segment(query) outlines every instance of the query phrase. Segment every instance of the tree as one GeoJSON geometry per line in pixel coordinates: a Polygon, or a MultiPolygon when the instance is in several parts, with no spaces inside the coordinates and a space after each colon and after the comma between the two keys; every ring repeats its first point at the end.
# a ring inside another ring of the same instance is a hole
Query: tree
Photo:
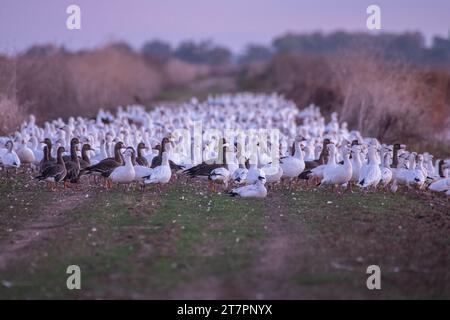
{"type": "Polygon", "coordinates": [[[269,60],[272,56],[272,52],[269,48],[262,45],[254,44],[249,44],[246,48],[244,52],[239,58],[239,63],[243,64],[247,64],[255,62],[264,62],[269,60]]]}
{"type": "Polygon", "coordinates": [[[156,58],[164,62],[168,60],[172,54],[172,48],[170,44],[166,42],[156,39],[149,42],[146,42],[143,46],[141,50],[142,54],[146,56],[151,56],[156,58]]]}
{"type": "Polygon", "coordinates": [[[177,47],[174,54],[178,59],[191,63],[202,64],[217,65],[221,65],[228,64],[231,59],[231,52],[227,48],[215,45],[210,41],[203,41],[196,43],[193,41],[184,41],[177,47]]]}

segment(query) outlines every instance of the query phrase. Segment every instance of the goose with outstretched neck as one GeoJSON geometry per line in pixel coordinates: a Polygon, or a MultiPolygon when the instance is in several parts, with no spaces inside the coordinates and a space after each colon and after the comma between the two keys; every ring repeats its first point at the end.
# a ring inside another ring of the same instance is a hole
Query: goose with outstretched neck
{"type": "Polygon", "coordinates": [[[227,145],[226,140],[223,138],[219,140],[218,151],[218,157],[214,159],[208,160],[207,162],[203,162],[189,169],[182,172],[193,178],[199,177],[200,178],[208,178],[211,172],[214,170],[222,167],[228,169],[227,165],[226,156],[227,145]]]}
{"type": "Polygon", "coordinates": [[[52,165],[56,163],[56,159],[52,157],[52,142],[49,138],[45,138],[41,143],[45,144],[43,154],[44,156],[42,160],[41,160],[39,164],[40,172],[43,172],[47,167],[52,165]]]}
{"type": "Polygon", "coordinates": [[[140,142],[137,147],[137,155],[135,158],[136,163],[141,166],[148,167],[149,165],[148,161],[143,155],[143,150],[149,150],[144,142],[140,142]]]}
{"type": "MultiPolygon", "coordinates": [[[[310,161],[305,161],[305,169],[300,173],[301,174],[297,177],[301,179],[307,180],[314,176],[312,170],[318,167],[322,166],[322,168],[324,168],[327,162],[328,162],[329,154],[328,147],[327,147],[331,142],[331,140],[327,138],[326,137],[323,141],[321,151],[319,155],[318,159],[310,161]]],[[[319,178],[322,179],[322,174],[320,174],[319,178]]],[[[321,173],[322,169],[319,169],[321,173]]]]}
{"type": "Polygon", "coordinates": [[[80,163],[80,169],[85,169],[91,165],[91,163],[90,158],[88,154],[89,151],[95,151],[91,146],[89,143],[87,143],[83,145],[81,152],[81,159],[79,159],[80,163]]]}
{"type": "MultiPolygon", "coordinates": [[[[150,168],[155,168],[161,165],[162,163],[162,153],[167,151],[168,145],[169,143],[170,145],[170,141],[168,137],[164,137],[162,140],[161,144],[159,147],[159,154],[153,158],[151,164],[150,168]]],[[[169,160],[169,164],[172,171],[176,171],[184,169],[184,167],[179,165],[178,165],[171,160],[169,160]]]]}
{"type": "Polygon", "coordinates": [[[77,183],[79,180],[80,166],[80,162],[77,153],[80,142],[78,138],[72,138],[70,142],[70,158],[68,159],[63,159],[65,163],[66,171],[66,175],[64,179],[65,187],[68,187],[67,182],[73,183],[77,183]]]}
{"type": "MultiPolygon", "coordinates": [[[[114,149],[114,158],[107,158],[92,166],[86,168],[86,174],[91,174],[104,177],[104,178],[108,178],[114,169],[124,164],[123,158],[121,152],[125,145],[121,142],[116,142],[114,149]]],[[[110,187],[110,181],[106,179],[106,187],[110,187]]]]}

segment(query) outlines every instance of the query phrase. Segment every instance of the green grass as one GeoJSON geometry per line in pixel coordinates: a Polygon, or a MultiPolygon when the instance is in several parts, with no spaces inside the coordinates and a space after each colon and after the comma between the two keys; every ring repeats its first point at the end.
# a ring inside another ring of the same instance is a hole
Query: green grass
{"type": "MultiPolygon", "coordinates": [[[[212,278],[216,284],[238,288],[257,284],[263,276],[274,289],[286,282],[292,291],[306,292],[311,288],[322,290],[322,295],[331,290],[353,290],[362,296],[366,294],[364,283],[364,264],[378,262],[387,268],[385,286],[393,285],[384,295],[388,297],[407,297],[411,290],[408,286],[409,280],[396,278],[401,274],[392,271],[394,267],[408,268],[410,264],[427,268],[428,252],[435,252],[431,257],[437,260],[443,247],[448,246],[448,237],[438,223],[428,224],[422,220],[413,220],[416,213],[427,217],[430,211],[428,202],[410,195],[377,193],[362,195],[358,192],[337,196],[326,190],[271,191],[266,200],[239,199],[207,192],[205,186],[176,184],[165,187],[160,193],[150,189],[146,192],[96,189],[86,192],[53,193],[38,187],[19,182],[11,188],[6,184],[0,184],[0,216],[2,227],[3,248],[12,234],[28,222],[37,220],[46,210],[42,200],[48,201],[57,212],[61,200],[76,195],[79,202],[75,208],[59,213],[68,224],[50,232],[20,252],[0,274],[0,298],[8,299],[21,298],[67,299],[74,298],[175,298],[179,290],[212,278]],[[288,253],[282,269],[271,274],[253,274],[271,239],[273,230],[279,234],[288,236],[294,244],[288,253]],[[79,265],[82,273],[82,291],[69,291],[66,287],[66,267],[73,264],[79,265]],[[351,267],[354,271],[336,269],[331,262],[351,267]],[[420,223],[425,225],[427,233],[414,229],[420,223]],[[5,227],[13,227],[13,232],[5,232],[5,227]],[[302,256],[296,257],[297,251],[304,251],[302,256]],[[424,258],[415,253],[424,252],[424,258]],[[361,256],[364,262],[355,262],[361,256]],[[395,252],[386,251],[392,246],[395,252]]],[[[437,296],[432,287],[415,287],[417,296],[437,296]]],[[[432,265],[441,266],[442,262],[436,260],[432,265]]],[[[444,294],[449,290],[440,288],[444,294]]]]}
{"type": "Polygon", "coordinates": [[[193,193],[182,193],[181,189],[174,187],[157,197],[148,198],[138,192],[127,192],[117,191],[97,193],[94,199],[89,197],[86,203],[70,212],[73,223],[57,240],[35,249],[32,267],[20,263],[2,274],[3,280],[12,281],[14,286],[7,289],[0,287],[0,298],[72,298],[89,296],[102,297],[114,296],[122,298],[122,293],[113,291],[115,287],[132,286],[146,293],[166,291],[191,280],[207,275],[221,277],[231,272],[236,272],[247,266],[253,260],[248,241],[262,236],[260,225],[260,207],[255,201],[240,201],[221,195],[200,195],[193,193]],[[80,265],[82,273],[82,290],[78,292],[65,289],[66,274],[65,269],[72,264],[80,265]],[[214,248],[213,254],[205,252],[214,248]],[[146,253],[146,247],[151,246],[146,253]]]}

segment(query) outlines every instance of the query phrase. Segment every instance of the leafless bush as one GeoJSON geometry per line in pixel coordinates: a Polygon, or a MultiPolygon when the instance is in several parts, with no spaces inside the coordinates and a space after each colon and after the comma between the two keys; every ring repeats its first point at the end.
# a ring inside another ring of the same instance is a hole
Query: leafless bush
{"type": "Polygon", "coordinates": [[[25,118],[25,114],[23,108],[20,107],[16,100],[0,95],[0,135],[5,135],[9,134],[15,130],[19,128],[20,124],[25,118]]]}
{"type": "Polygon", "coordinates": [[[417,145],[423,141],[431,141],[444,136],[445,122],[450,116],[450,74],[445,71],[415,66],[402,62],[388,62],[373,53],[356,50],[325,55],[315,54],[284,54],[276,56],[263,68],[259,65],[257,70],[248,69],[241,73],[241,82],[245,89],[279,91],[295,101],[301,107],[313,103],[321,106],[325,116],[331,111],[339,111],[341,120],[348,122],[350,127],[357,129],[366,134],[390,142],[399,140],[417,145]]]}
{"type": "Polygon", "coordinates": [[[168,86],[176,85],[174,86],[186,85],[195,80],[208,74],[209,70],[209,67],[205,65],[196,65],[192,64],[173,58],[167,62],[165,69],[166,79],[167,83],[165,84],[168,86]]]}
{"type": "Polygon", "coordinates": [[[54,53],[42,56],[21,56],[17,58],[17,70],[16,93],[19,104],[28,106],[28,111],[46,119],[72,114],[78,110],[78,104],[77,97],[74,85],[74,80],[67,65],[67,55],[55,51],[54,53]]]}
{"type": "Polygon", "coordinates": [[[351,126],[371,136],[378,137],[387,141],[394,141],[400,139],[406,142],[416,143],[423,139],[433,138],[436,133],[443,129],[444,123],[434,113],[441,114],[437,107],[444,104],[442,91],[432,86],[424,77],[424,71],[413,66],[402,62],[387,62],[369,54],[352,54],[348,53],[333,59],[330,63],[335,78],[338,84],[343,98],[343,102],[339,109],[343,119],[348,121],[351,126]]]}
{"type": "Polygon", "coordinates": [[[149,103],[154,96],[158,93],[162,84],[162,67],[156,65],[152,62],[131,50],[125,50],[121,45],[113,45],[89,51],[77,53],[69,53],[50,45],[30,49],[25,53],[12,58],[0,57],[0,94],[21,106],[28,106],[22,111],[36,114],[40,120],[76,115],[89,116],[94,114],[100,108],[114,108],[120,105],[135,103],[149,103]]]}
{"type": "Polygon", "coordinates": [[[263,63],[250,65],[245,68],[241,74],[240,80],[240,84],[244,89],[260,91],[279,91],[295,101],[301,107],[314,103],[321,106],[323,112],[327,114],[333,110],[342,103],[342,100],[337,82],[332,77],[332,71],[327,59],[321,55],[317,55],[293,53],[294,54],[283,54],[275,56],[265,67],[263,63]]]}
{"type": "Polygon", "coordinates": [[[90,111],[91,113],[99,108],[114,108],[120,105],[132,103],[144,103],[149,102],[154,95],[159,91],[161,84],[160,76],[157,71],[138,54],[117,49],[113,47],[107,47],[105,48],[72,56],[68,61],[68,66],[73,78],[73,84],[79,106],[85,113],[90,111]]]}

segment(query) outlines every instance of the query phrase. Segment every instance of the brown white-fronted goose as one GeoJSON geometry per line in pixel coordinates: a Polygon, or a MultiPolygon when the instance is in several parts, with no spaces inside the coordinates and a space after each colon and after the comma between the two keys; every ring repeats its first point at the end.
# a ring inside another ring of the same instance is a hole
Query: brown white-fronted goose
{"type": "Polygon", "coordinates": [[[101,176],[105,177],[109,177],[109,176],[114,169],[124,164],[123,158],[121,154],[121,149],[123,149],[125,145],[121,142],[117,142],[114,149],[114,154],[115,154],[114,158],[107,158],[101,161],[95,165],[86,168],[86,174],[92,174],[101,176]]]}
{"type": "Polygon", "coordinates": [[[398,151],[402,149],[405,149],[406,146],[399,143],[395,143],[393,147],[393,155],[392,164],[392,168],[398,168],[399,161],[398,160],[398,151]]]}
{"type": "Polygon", "coordinates": [[[63,160],[63,156],[62,156],[65,151],[65,147],[59,147],[57,151],[57,159],[56,163],[52,165],[48,165],[42,173],[42,174],[36,177],[39,181],[46,180],[52,187],[52,189],[56,188],[57,183],[61,181],[65,178],[67,172],[66,169],[65,164],[63,160]]]}
{"type": "Polygon", "coordinates": [[[72,138],[70,144],[70,158],[66,160],[62,159],[64,160],[67,173],[64,179],[65,182],[77,183],[79,178],[80,168],[80,162],[77,153],[80,142],[78,138],[72,138]]]}
{"type": "MultiPolygon", "coordinates": [[[[164,137],[159,148],[159,154],[152,159],[151,168],[155,168],[161,165],[162,163],[162,153],[166,151],[166,146],[169,142],[170,144],[169,138],[165,137],[164,137]]],[[[178,171],[184,169],[184,167],[179,165],[178,165],[171,160],[169,160],[169,164],[171,168],[172,171],[178,171]]]]}
{"type": "Polygon", "coordinates": [[[327,146],[331,143],[330,139],[327,138],[323,140],[323,145],[322,150],[318,159],[311,161],[305,161],[305,168],[304,170],[299,176],[300,179],[308,180],[310,178],[311,174],[311,170],[321,165],[325,165],[328,161],[329,153],[327,146]]]}
{"type": "Polygon", "coordinates": [[[148,167],[149,165],[148,161],[147,160],[142,154],[142,150],[144,150],[148,149],[145,144],[146,143],[140,142],[137,147],[137,156],[135,160],[138,165],[148,167]]]}
{"type": "Polygon", "coordinates": [[[83,145],[81,152],[81,159],[79,159],[80,165],[80,169],[85,169],[91,165],[90,158],[88,155],[88,151],[95,151],[91,146],[91,145],[87,143],[83,145]]]}
{"type": "Polygon", "coordinates": [[[227,165],[226,156],[226,147],[227,147],[225,139],[221,139],[219,143],[219,156],[215,159],[208,160],[208,162],[203,162],[200,164],[189,169],[182,171],[193,178],[196,177],[208,178],[212,171],[218,168],[224,168],[228,169],[227,165]]]}
{"type": "Polygon", "coordinates": [[[41,174],[48,166],[50,166],[56,164],[56,159],[52,157],[52,152],[51,154],[52,148],[52,143],[50,139],[49,138],[45,138],[41,143],[45,144],[43,155],[44,155],[43,159],[40,161],[39,166],[41,174]]]}

